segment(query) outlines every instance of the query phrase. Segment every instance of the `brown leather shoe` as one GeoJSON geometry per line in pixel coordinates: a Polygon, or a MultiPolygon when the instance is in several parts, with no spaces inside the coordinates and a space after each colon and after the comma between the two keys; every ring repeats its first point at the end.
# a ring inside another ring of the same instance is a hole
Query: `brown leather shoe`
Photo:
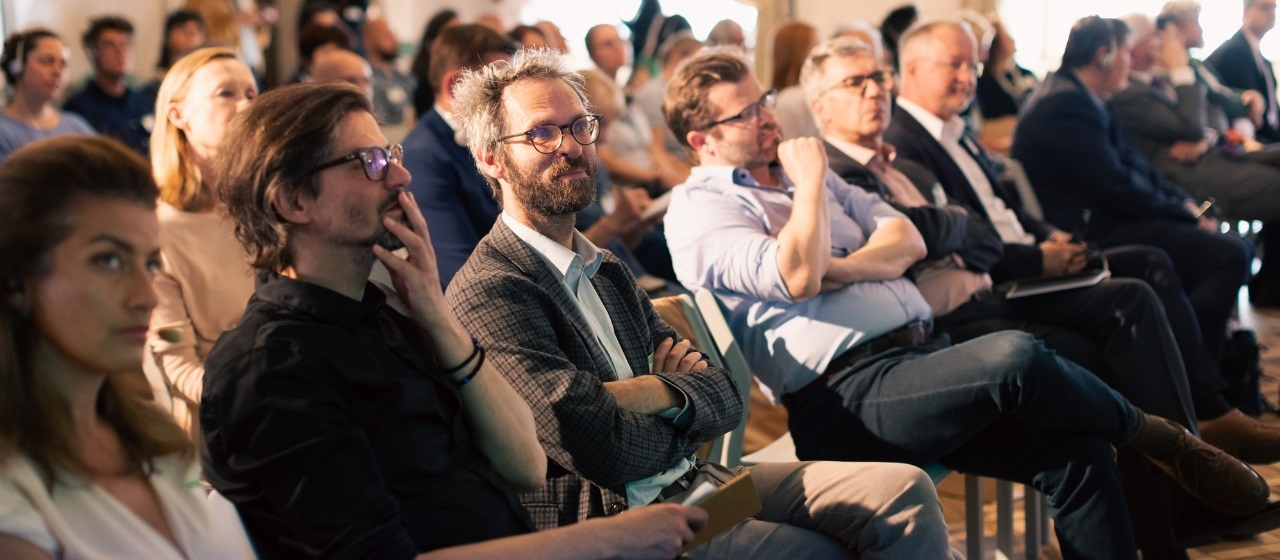
{"type": "Polygon", "coordinates": [[[1280,461],[1280,427],[1268,425],[1244,414],[1235,408],[1231,411],[1215,419],[1199,422],[1201,437],[1204,441],[1229,453],[1246,462],[1260,464],[1268,464],[1280,461]]]}
{"type": "Polygon", "coordinates": [[[1252,468],[1223,451],[1204,442],[1176,423],[1146,414],[1141,426],[1129,444],[1142,453],[1158,468],[1166,473],[1186,491],[1208,508],[1227,515],[1245,516],[1257,512],[1266,505],[1270,490],[1265,481],[1252,468]]]}

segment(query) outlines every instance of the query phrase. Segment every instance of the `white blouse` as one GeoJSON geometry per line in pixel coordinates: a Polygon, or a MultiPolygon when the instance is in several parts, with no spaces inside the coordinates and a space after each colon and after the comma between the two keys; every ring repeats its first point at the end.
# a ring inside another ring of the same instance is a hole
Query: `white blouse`
{"type": "Polygon", "coordinates": [[[238,517],[231,512],[211,508],[204,489],[199,485],[199,465],[174,457],[153,459],[154,469],[150,481],[178,547],[100,487],[70,476],[61,477],[50,493],[33,462],[23,456],[0,462],[0,532],[28,541],[54,558],[73,560],[141,559],[178,560],[254,558],[254,553],[238,517]]]}

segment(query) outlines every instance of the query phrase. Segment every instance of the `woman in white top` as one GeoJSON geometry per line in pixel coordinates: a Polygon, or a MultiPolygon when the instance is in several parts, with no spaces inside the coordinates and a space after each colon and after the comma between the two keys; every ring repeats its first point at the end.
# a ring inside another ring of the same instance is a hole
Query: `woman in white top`
{"type": "Polygon", "coordinates": [[[94,129],[79,115],[59,111],[53,103],[61,97],[66,85],[66,68],[70,52],[57,35],[48,30],[37,28],[12,34],[5,42],[3,53],[0,57],[0,65],[10,90],[9,103],[0,115],[0,161],[23,145],[36,140],[66,134],[95,134],[94,129]]]}
{"type": "Polygon", "coordinates": [[[171,67],[159,90],[155,112],[158,118],[150,142],[153,173],[161,196],[157,212],[161,229],[162,267],[153,283],[160,301],[152,318],[147,369],[160,402],[171,405],[176,420],[198,443],[199,439],[198,407],[203,387],[203,360],[221,333],[237,325],[254,285],[240,244],[235,240],[230,223],[219,216],[217,194],[211,183],[213,164],[226,129],[235,114],[257,96],[257,87],[249,68],[227,48],[203,48],[184,57],[171,67]]]}
{"type": "Polygon", "coordinates": [[[237,519],[213,516],[200,486],[193,448],[182,430],[148,400],[138,370],[150,314],[157,302],[150,282],[159,265],[158,225],[154,213],[155,187],[145,162],[125,146],[108,139],[62,137],[35,142],[15,152],[0,169],[0,337],[0,559],[235,558],[251,553],[237,519]]]}

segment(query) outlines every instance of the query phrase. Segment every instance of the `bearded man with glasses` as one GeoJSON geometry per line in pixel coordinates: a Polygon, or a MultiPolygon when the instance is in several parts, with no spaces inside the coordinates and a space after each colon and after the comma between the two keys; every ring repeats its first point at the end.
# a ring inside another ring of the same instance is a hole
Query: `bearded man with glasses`
{"type": "MultiPolygon", "coordinates": [[[[574,228],[574,214],[591,203],[595,195],[595,146],[601,118],[590,113],[579,76],[564,70],[557,52],[519,51],[511,63],[499,63],[464,73],[455,90],[455,109],[477,165],[500,198],[503,214],[450,284],[446,298],[464,326],[487,348],[489,358],[531,405],[548,459],[546,487],[520,496],[540,530],[679,502],[698,480],[722,484],[742,470],[694,460],[693,450],[739,425],[745,406],[728,371],[710,365],[662,320],[620,260],[595,246],[574,228]]],[[[749,469],[763,509],[755,516],[688,553],[691,558],[953,558],[937,498],[927,475],[908,465],[811,462],[760,465],[749,469]]],[[[768,113],[769,95],[730,118],[748,126],[768,113]]]]}

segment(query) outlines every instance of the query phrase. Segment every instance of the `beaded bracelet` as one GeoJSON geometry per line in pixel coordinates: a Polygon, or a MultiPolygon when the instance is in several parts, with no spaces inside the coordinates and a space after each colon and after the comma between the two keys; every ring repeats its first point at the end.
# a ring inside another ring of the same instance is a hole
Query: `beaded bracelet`
{"type": "Polygon", "coordinates": [[[483,347],[477,344],[478,352],[478,358],[473,370],[466,375],[462,379],[455,381],[457,388],[460,389],[471,381],[479,372],[484,362],[486,355],[486,353],[483,347]]]}
{"type": "Polygon", "coordinates": [[[443,371],[444,375],[451,375],[460,371],[478,355],[483,351],[482,345],[472,336],[472,341],[474,346],[471,354],[462,362],[456,366],[443,371]]]}

